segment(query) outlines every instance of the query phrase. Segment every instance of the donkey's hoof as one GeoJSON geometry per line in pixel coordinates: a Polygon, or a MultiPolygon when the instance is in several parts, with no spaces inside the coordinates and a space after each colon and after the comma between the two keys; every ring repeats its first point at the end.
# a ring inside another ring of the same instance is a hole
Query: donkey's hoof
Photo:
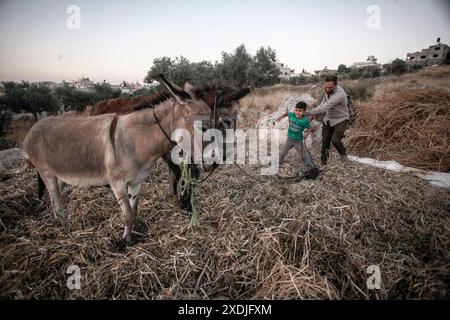
{"type": "Polygon", "coordinates": [[[65,222],[61,222],[62,226],[63,229],[66,234],[70,234],[70,225],[66,220],[65,222]]]}
{"type": "Polygon", "coordinates": [[[173,187],[169,187],[169,194],[172,196],[176,196],[177,194],[177,189],[173,187]]]}
{"type": "Polygon", "coordinates": [[[132,244],[132,239],[131,234],[123,237],[123,241],[126,247],[127,246],[131,246],[132,244]]]}
{"type": "Polygon", "coordinates": [[[179,201],[180,208],[189,212],[192,211],[192,207],[190,201],[182,200],[179,201]]]}

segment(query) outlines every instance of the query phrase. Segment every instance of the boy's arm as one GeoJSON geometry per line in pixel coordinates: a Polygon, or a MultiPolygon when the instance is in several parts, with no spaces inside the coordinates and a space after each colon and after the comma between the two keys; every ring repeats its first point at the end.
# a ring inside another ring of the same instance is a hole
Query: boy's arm
{"type": "Polygon", "coordinates": [[[281,121],[282,118],[283,120],[283,118],[288,116],[288,111],[286,111],[286,112],[281,115],[281,116],[276,119],[277,122],[281,121]]]}

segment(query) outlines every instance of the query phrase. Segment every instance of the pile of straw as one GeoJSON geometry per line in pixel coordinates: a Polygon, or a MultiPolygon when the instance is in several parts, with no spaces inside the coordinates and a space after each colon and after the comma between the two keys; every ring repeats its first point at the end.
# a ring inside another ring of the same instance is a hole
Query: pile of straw
{"type": "MultiPolygon", "coordinates": [[[[63,203],[70,217],[72,233],[66,235],[51,213],[48,196],[41,202],[35,196],[35,172],[24,167],[11,178],[0,185],[0,298],[74,299],[133,298],[154,299],[229,299],[298,299],[303,298],[340,299],[449,298],[450,233],[449,190],[435,188],[417,178],[350,163],[343,164],[332,161],[317,181],[284,181],[268,177],[265,182],[257,183],[244,177],[234,166],[222,166],[196,190],[196,202],[200,215],[199,227],[188,229],[189,219],[168,192],[168,176],[165,164],[159,161],[142,189],[137,227],[133,235],[135,244],[125,248],[120,240],[123,229],[119,207],[110,189],[105,187],[67,189],[63,195],[63,203]],[[382,278],[381,290],[370,290],[367,286],[367,267],[379,264],[382,278]],[[66,286],[69,265],[78,265],[81,271],[81,290],[69,290],[66,286]]],[[[283,170],[292,173],[298,171],[301,160],[291,153],[283,170]]],[[[251,166],[243,166],[249,172],[258,172],[251,166]]]]}
{"type": "Polygon", "coordinates": [[[355,121],[347,139],[351,152],[366,156],[379,158],[381,160],[395,160],[405,165],[421,169],[441,171],[450,171],[450,94],[447,90],[425,89],[409,89],[381,94],[368,101],[356,104],[354,108],[356,114],[355,121]]]}

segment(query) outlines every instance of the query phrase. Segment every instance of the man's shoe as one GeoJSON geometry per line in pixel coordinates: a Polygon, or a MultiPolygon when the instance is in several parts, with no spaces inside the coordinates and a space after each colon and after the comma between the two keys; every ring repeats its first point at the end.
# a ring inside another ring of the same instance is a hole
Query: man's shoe
{"type": "Polygon", "coordinates": [[[346,162],[348,159],[347,155],[345,154],[343,155],[341,155],[341,160],[342,162],[346,162]]]}

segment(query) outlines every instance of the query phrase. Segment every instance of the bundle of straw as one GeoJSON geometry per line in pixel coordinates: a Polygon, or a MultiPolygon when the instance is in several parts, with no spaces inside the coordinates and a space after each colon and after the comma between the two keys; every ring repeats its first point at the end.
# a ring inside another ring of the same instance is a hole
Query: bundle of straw
{"type": "Polygon", "coordinates": [[[354,124],[347,139],[351,151],[360,155],[373,157],[383,160],[395,160],[405,165],[423,169],[442,171],[450,171],[450,93],[444,90],[428,89],[409,89],[379,95],[368,101],[357,103],[355,107],[356,116],[354,124]]]}

